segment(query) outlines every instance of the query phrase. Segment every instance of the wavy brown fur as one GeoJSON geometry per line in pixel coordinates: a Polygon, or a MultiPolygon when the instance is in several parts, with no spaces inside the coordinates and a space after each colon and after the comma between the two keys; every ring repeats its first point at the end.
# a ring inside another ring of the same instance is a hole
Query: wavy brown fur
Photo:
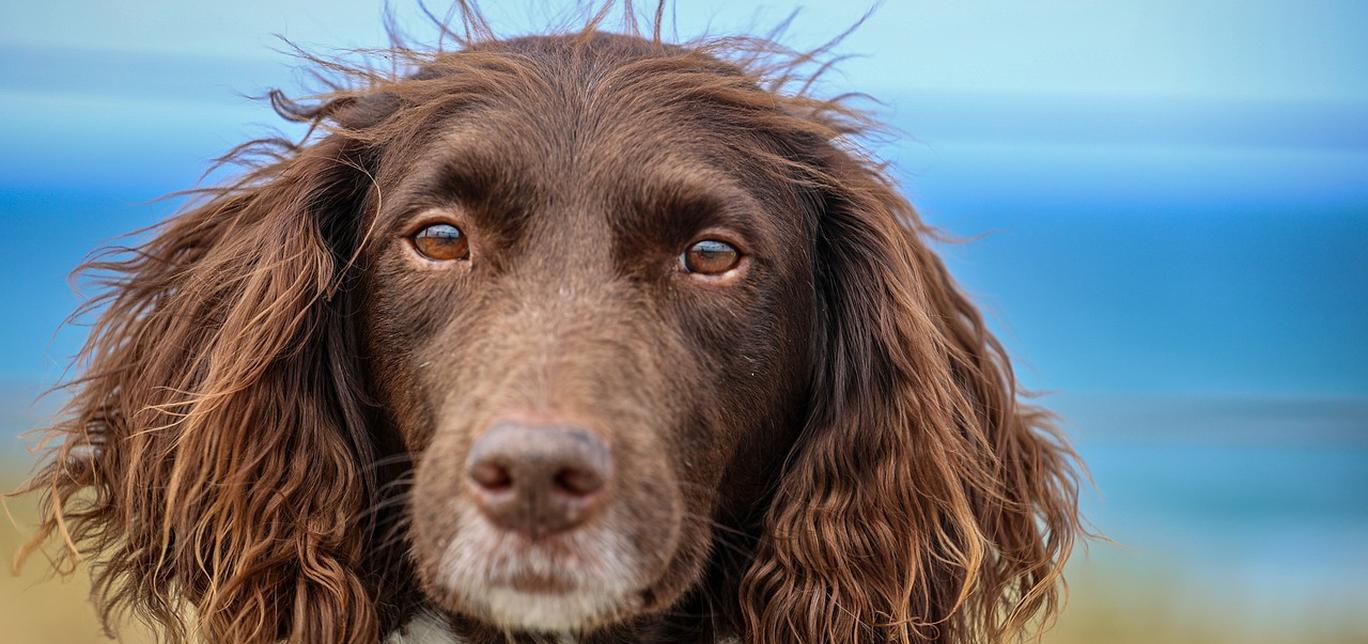
{"type": "MultiPolygon", "coordinates": [[[[149,242],[81,267],[108,276],[104,294],[85,308],[98,313],[64,419],[48,430],[52,455],[26,489],[44,494],[45,516],[36,544],[55,534],[67,545],[66,561],[94,561],[94,599],[111,627],[125,610],[158,625],[172,641],[196,634],[211,641],[369,642],[388,630],[394,564],[379,556],[382,529],[368,513],[382,501],[381,449],[348,316],[354,305],[348,285],[368,239],[357,214],[375,211],[382,196],[372,185],[390,151],[421,138],[432,117],[491,92],[523,92],[541,82],[533,61],[503,52],[479,13],[460,3],[459,52],[425,52],[401,45],[377,55],[396,61],[390,72],[311,57],[320,70],[343,78],[314,108],[271,96],[281,115],[317,129],[303,144],[255,141],[226,158],[249,164],[248,175],[228,186],[204,191],[204,199],[158,228],[149,242]]],[[[810,97],[810,70],[829,48],[795,54],[766,39],[718,39],[677,46],[661,45],[662,2],[649,29],[657,55],[622,65],[604,83],[650,82],[649,91],[720,108],[739,127],[778,143],[750,151],[777,179],[799,185],[819,213],[816,272],[820,330],[812,409],[769,504],[760,542],[740,578],[734,626],[747,642],[959,642],[1015,640],[1058,611],[1063,566],[1079,528],[1072,453],[1041,411],[1019,402],[1008,358],[928,245],[934,238],[876,164],[853,145],[873,122],[841,101],[810,97]]],[[[587,43],[607,14],[607,4],[580,33],[587,43]]]]}
{"type": "Polygon", "coordinates": [[[830,362],[816,391],[823,394],[770,507],[764,541],[742,585],[742,604],[752,642],[1005,641],[1022,634],[1032,618],[1048,618],[1057,611],[1062,568],[1078,528],[1073,455],[1041,410],[1018,403],[1007,357],[924,240],[930,235],[907,204],[869,163],[836,153],[817,173],[825,187],[833,243],[824,277],[830,362]]]}

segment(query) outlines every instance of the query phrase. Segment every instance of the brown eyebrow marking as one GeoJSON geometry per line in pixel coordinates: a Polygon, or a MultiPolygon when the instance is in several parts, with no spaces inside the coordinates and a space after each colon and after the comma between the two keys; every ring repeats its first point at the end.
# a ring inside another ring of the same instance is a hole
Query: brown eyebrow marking
{"type": "Polygon", "coordinates": [[[420,171],[405,179],[395,193],[395,208],[402,209],[392,219],[391,226],[402,226],[421,213],[435,209],[459,207],[465,215],[474,219],[484,231],[513,236],[534,211],[540,189],[530,178],[536,174],[517,154],[498,147],[481,135],[476,135],[467,130],[442,137],[436,145],[437,151],[415,161],[412,165],[420,171]]]}
{"type": "MultiPolygon", "coordinates": [[[[712,170],[667,163],[668,171],[649,172],[636,187],[623,197],[616,224],[625,237],[641,243],[665,244],[672,247],[688,243],[694,235],[707,228],[722,227],[750,237],[760,236],[758,222],[761,206],[755,198],[732,179],[712,170]]],[[[757,243],[765,240],[752,240],[757,243]]]]}

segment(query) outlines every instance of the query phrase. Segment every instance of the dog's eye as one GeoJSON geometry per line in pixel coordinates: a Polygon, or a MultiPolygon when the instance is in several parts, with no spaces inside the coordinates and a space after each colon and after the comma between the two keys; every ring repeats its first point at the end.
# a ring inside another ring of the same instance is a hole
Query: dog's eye
{"type": "Polygon", "coordinates": [[[419,253],[430,259],[440,261],[448,261],[466,259],[469,255],[469,243],[463,231],[455,226],[448,224],[435,224],[425,227],[412,237],[412,243],[419,253]]]}
{"type": "Polygon", "coordinates": [[[733,269],[740,263],[741,255],[736,248],[725,242],[710,239],[696,242],[689,247],[680,257],[680,264],[685,272],[707,275],[719,275],[733,269]]]}

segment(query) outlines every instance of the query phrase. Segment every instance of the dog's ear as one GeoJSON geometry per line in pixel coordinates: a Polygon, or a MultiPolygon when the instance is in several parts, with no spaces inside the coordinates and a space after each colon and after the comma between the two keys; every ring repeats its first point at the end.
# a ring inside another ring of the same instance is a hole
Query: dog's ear
{"type": "Polygon", "coordinates": [[[962,294],[928,244],[931,235],[877,167],[850,152],[822,144],[822,157],[813,162],[818,206],[814,267],[820,306],[813,412],[784,470],[766,518],[765,533],[742,585],[742,609],[750,642],[870,642],[997,641],[1021,631],[1034,618],[1048,617],[1056,609],[1061,570],[1078,528],[1076,479],[1071,450],[1049,426],[1047,414],[1019,402],[1009,362],[973,304],[962,294]]]}
{"type": "Polygon", "coordinates": [[[345,282],[367,210],[374,206],[363,151],[335,133],[302,148],[280,143],[275,160],[155,229],[149,242],[84,267],[102,276],[106,294],[91,307],[100,314],[82,354],[83,368],[64,420],[48,431],[55,444],[51,460],[29,485],[45,494],[45,516],[37,543],[56,532],[66,544],[68,562],[84,557],[93,561],[94,597],[108,627],[130,612],[178,640],[188,637],[218,642],[316,641],[374,641],[380,636],[372,589],[359,570],[368,554],[363,516],[374,500],[373,457],[345,282]]]}

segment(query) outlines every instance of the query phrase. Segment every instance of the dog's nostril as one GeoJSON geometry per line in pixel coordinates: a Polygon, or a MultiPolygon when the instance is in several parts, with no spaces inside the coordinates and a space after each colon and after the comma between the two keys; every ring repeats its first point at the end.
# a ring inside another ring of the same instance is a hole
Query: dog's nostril
{"type": "Polygon", "coordinates": [[[511,488],[513,483],[511,475],[507,469],[500,464],[489,462],[481,462],[474,465],[470,471],[470,476],[481,488],[494,492],[503,491],[511,488]]]}
{"type": "Polygon", "coordinates": [[[600,474],[592,470],[575,468],[565,468],[555,474],[553,481],[559,491],[576,496],[585,496],[595,493],[603,487],[604,481],[600,474]]]}

